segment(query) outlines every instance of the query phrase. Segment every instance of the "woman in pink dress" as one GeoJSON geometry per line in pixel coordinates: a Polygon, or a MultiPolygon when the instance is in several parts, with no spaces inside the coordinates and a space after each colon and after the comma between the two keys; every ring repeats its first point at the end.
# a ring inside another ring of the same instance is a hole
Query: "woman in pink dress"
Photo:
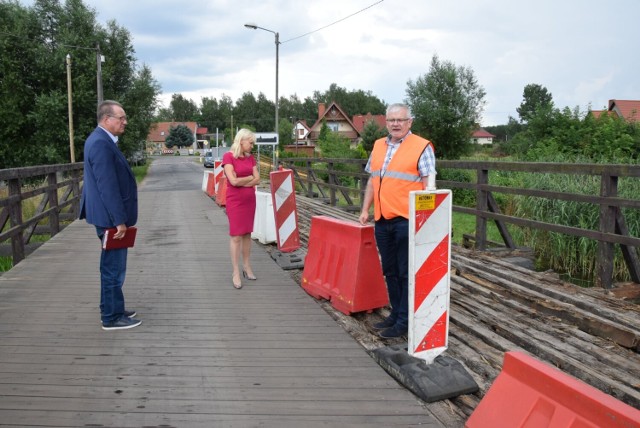
{"type": "Polygon", "coordinates": [[[255,158],[250,154],[257,138],[251,130],[241,129],[237,134],[229,151],[223,155],[222,164],[227,181],[226,202],[226,211],[229,222],[230,246],[230,252],[233,269],[232,280],[233,286],[237,289],[242,288],[239,264],[240,256],[242,255],[243,266],[242,275],[249,280],[256,280],[250,264],[251,236],[253,228],[256,206],[255,186],[259,184],[260,178],[255,158]]]}

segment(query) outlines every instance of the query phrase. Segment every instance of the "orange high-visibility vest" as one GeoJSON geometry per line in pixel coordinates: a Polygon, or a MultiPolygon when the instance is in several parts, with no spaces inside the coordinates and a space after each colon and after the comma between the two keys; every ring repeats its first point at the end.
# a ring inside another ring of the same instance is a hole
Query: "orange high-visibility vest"
{"type": "Polygon", "coordinates": [[[397,217],[409,218],[409,192],[415,190],[425,190],[418,168],[418,162],[422,153],[431,142],[414,134],[409,134],[403,141],[397,149],[388,165],[383,176],[382,168],[387,149],[386,137],[376,141],[372,152],[370,165],[372,182],[374,193],[374,216],[376,221],[383,217],[388,220],[397,217]]]}

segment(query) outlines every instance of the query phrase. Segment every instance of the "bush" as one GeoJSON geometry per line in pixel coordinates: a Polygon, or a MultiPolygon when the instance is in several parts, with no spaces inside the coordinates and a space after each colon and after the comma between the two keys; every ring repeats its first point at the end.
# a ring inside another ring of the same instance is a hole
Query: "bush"
{"type": "MultiPolygon", "coordinates": [[[[471,177],[472,172],[464,170],[450,169],[440,169],[437,173],[437,179],[439,180],[469,183],[473,181],[471,177]]],[[[475,207],[476,203],[476,198],[474,190],[470,189],[452,189],[453,199],[453,204],[466,207],[475,207]]]]}

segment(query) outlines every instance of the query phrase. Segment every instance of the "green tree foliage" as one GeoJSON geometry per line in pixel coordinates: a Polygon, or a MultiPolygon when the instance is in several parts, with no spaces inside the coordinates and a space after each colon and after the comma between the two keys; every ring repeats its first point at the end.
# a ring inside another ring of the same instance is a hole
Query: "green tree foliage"
{"type": "Polygon", "coordinates": [[[381,114],[385,114],[386,107],[385,103],[369,91],[365,92],[361,90],[348,91],[344,88],[340,87],[335,83],[332,83],[327,91],[323,92],[315,91],[312,98],[316,112],[318,103],[324,103],[328,105],[332,102],[337,102],[349,117],[359,114],[365,114],[370,113],[374,115],[381,114]]]}
{"type": "MultiPolygon", "coordinates": [[[[320,148],[321,156],[328,159],[366,159],[367,155],[365,151],[360,148],[351,149],[350,144],[350,140],[329,129],[324,122],[321,130],[318,142],[320,148]]],[[[336,163],[332,167],[339,171],[344,171],[352,174],[360,171],[358,165],[343,163],[336,163]]],[[[341,176],[337,178],[340,184],[346,186],[353,186],[355,182],[353,176],[341,176]]],[[[327,181],[328,175],[322,177],[327,181]]]]}
{"type": "Polygon", "coordinates": [[[387,135],[387,132],[385,128],[380,128],[376,122],[371,120],[366,122],[362,133],[362,145],[364,149],[367,153],[370,153],[376,140],[383,137],[387,135]]]}
{"type": "MultiPolygon", "coordinates": [[[[234,102],[224,94],[220,100],[212,97],[203,97],[202,101],[200,106],[178,94],[174,94],[169,107],[160,108],[156,116],[156,121],[195,121],[208,128],[211,133],[217,128],[226,135],[231,135],[231,127],[236,127],[238,123],[250,124],[257,132],[274,132],[275,110],[274,102],[261,93],[256,96],[250,92],[245,92],[234,102]]],[[[384,114],[386,107],[382,101],[370,93],[361,90],[349,91],[334,84],[325,92],[316,91],[313,97],[306,97],[303,101],[295,94],[288,98],[284,97],[279,97],[279,120],[286,119],[291,125],[298,120],[304,120],[310,127],[318,118],[318,103],[328,104],[334,101],[338,103],[350,117],[359,114],[384,114]]],[[[289,137],[280,140],[288,141],[289,137]]]]}
{"type": "Polygon", "coordinates": [[[182,94],[173,94],[172,99],[170,103],[170,109],[172,113],[172,121],[183,122],[193,121],[199,116],[200,112],[199,108],[193,100],[185,98],[182,94]]]}
{"type": "Polygon", "coordinates": [[[531,117],[525,130],[519,133],[510,142],[503,144],[503,150],[522,161],[557,161],[564,162],[572,158],[580,158],[585,162],[612,163],[622,163],[637,162],[640,158],[640,125],[636,122],[629,122],[614,115],[602,115],[598,118],[580,111],[577,107],[572,110],[567,107],[561,110],[556,108],[539,110],[531,117]]]}
{"type": "Polygon", "coordinates": [[[129,118],[129,126],[119,145],[125,153],[138,149],[145,122],[147,130],[150,123],[148,111],[154,107],[159,90],[148,69],[137,70],[129,32],[112,21],[104,27],[96,23],[96,11],[84,5],[81,0],[65,0],[64,5],[58,0],[36,0],[32,7],[25,7],[14,1],[0,1],[0,148],[0,168],[18,167],[41,164],[61,163],[70,161],[66,55],[70,55],[71,65],[75,160],[82,160],[84,140],[96,126],[97,88],[96,62],[98,52],[107,57],[102,66],[102,84],[104,98],[121,101],[129,118]],[[144,102],[137,97],[146,97],[144,102]]]}
{"type": "Polygon", "coordinates": [[[495,142],[501,143],[508,142],[518,133],[524,130],[526,126],[517,121],[514,117],[509,116],[508,122],[506,125],[486,126],[485,129],[496,136],[495,142]]]}
{"type": "Polygon", "coordinates": [[[540,111],[544,110],[551,111],[554,106],[552,95],[546,88],[538,84],[529,84],[525,86],[523,93],[523,100],[519,107],[516,110],[520,117],[521,123],[527,123],[540,111]]]}
{"type": "Polygon", "coordinates": [[[449,159],[455,159],[468,153],[471,149],[470,135],[480,121],[481,115],[485,102],[485,91],[478,83],[471,69],[463,66],[457,67],[451,62],[439,60],[437,55],[433,55],[429,72],[413,81],[409,80],[407,84],[407,102],[411,109],[414,116],[413,128],[414,132],[427,138],[434,143],[438,157],[449,159]]]}
{"type": "Polygon", "coordinates": [[[283,152],[286,145],[290,145],[294,143],[294,126],[289,120],[285,119],[280,119],[278,134],[278,149],[283,152]]]}
{"type": "Polygon", "coordinates": [[[136,72],[130,88],[123,96],[122,103],[127,107],[128,111],[132,111],[136,113],[128,116],[128,121],[125,134],[126,138],[119,144],[120,149],[126,154],[131,154],[144,151],[147,137],[149,133],[150,125],[154,120],[154,114],[158,104],[158,95],[160,92],[160,86],[154,79],[148,66],[144,65],[141,69],[136,72]]]}
{"type": "Polygon", "coordinates": [[[175,127],[171,127],[168,135],[165,141],[166,148],[170,148],[176,146],[180,148],[192,146],[195,141],[194,135],[190,129],[184,125],[178,125],[175,127]]]}

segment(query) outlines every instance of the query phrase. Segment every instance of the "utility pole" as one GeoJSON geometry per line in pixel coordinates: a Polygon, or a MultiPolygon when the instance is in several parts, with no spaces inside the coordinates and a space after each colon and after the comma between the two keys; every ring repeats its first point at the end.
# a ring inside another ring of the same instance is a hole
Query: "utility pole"
{"type": "Polygon", "coordinates": [[[72,95],[71,65],[71,57],[69,53],[66,56],[67,75],[68,97],[68,117],[69,125],[70,153],[70,157],[71,163],[75,163],[74,139],[73,120],[72,95]]]}
{"type": "Polygon", "coordinates": [[[103,61],[103,56],[101,55],[100,46],[98,42],[97,47],[97,100],[98,106],[102,103],[103,99],[102,74],[101,64],[103,61]]]}

